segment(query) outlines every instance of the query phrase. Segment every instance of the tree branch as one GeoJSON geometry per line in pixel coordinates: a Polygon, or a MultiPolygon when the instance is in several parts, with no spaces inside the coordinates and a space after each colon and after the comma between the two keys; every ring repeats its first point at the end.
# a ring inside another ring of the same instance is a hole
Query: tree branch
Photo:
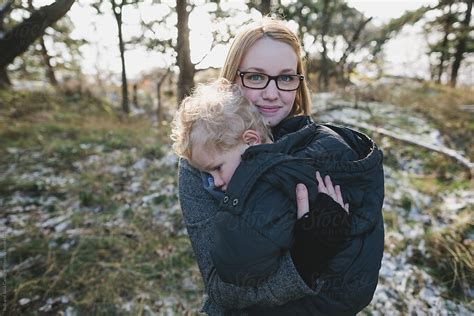
{"type": "Polygon", "coordinates": [[[359,38],[360,35],[362,31],[365,27],[372,19],[372,17],[369,17],[368,19],[362,20],[358,28],[354,34],[353,34],[352,38],[349,42],[348,40],[348,45],[341,58],[339,61],[340,64],[344,65],[349,54],[353,52],[355,49],[355,44],[359,38]]]}
{"type": "Polygon", "coordinates": [[[0,6],[0,20],[3,20],[4,16],[11,11],[12,7],[12,5],[14,2],[14,0],[10,0],[4,3],[4,4],[0,6]]]}
{"type": "Polygon", "coordinates": [[[6,33],[4,37],[0,39],[0,67],[5,66],[12,62],[14,58],[25,52],[32,43],[44,33],[45,29],[64,16],[76,0],[58,0],[50,5],[42,7],[32,13],[30,17],[22,22],[6,33]]]}
{"type": "Polygon", "coordinates": [[[355,127],[364,129],[393,138],[394,139],[431,150],[437,152],[454,159],[464,166],[469,170],[471,176],[474,176],[474,163],[467,158],[463,156],[455,150],[433,144],[423,143],[414,139],[411,135],[401,135],[391,131],[385,129],[380,127],[370,125],[363,122],[359,122],[352,119],[345,118],[336,120],[340,123],[350,125],[355,127]]]}

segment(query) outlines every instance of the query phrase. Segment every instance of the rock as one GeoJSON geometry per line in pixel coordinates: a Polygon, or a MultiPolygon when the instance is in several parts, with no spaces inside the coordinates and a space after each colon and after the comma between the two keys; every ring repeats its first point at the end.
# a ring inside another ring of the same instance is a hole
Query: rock
{"type": "MultiPolygon", "coordinates": [[[[55,217],[51,218],[42,223],[39,223],[35,226],[39,227],[46,228],[54,228],[58,226],[63,222],[67,220],[70,216],[69,214],[64,214],[66,215],[62,215],[55,217]]],[[[65,227],[63,228],[61,225],[60,229],[64,229],[65,227]]]]}
{"type": "Polygon", "coordinates": [[[133,164],[132,168],[138,171],[142,171],[145,170],[148,164],[148,160],[144,158],[142,158],[133,164]]]}
{"type": "Polygon", "coordinates": [[[73,308],[75,307],[69,306],[65,309],[64,314],[64,316],[77,316],[78,314],[76,309],[73,308]]]}
{"type": "Polygon", "coordinates": [[[175,167],[178,161],[178,157],[177,156],[171,149],[172,148],[165,148],[166,152],[166,154],[156,163],[155,164],[158,168],[167,167],[175,167]]]}

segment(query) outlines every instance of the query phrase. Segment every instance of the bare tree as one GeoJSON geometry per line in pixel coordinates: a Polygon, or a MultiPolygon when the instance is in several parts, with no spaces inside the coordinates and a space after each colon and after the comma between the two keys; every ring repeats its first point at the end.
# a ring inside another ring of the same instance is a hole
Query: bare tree
{"type": "Polygon", "coordinates": [[[189,13],[187,9],[188,4],[186,0],[177,0],[176,4],[177,16],[177,27],[178,31],[177,46],[177,63],[180,70],[178,78],[178,93],[177,97],[178,105],[185,96],[189,94],[191,89],[194,87],[194,81],[195,65],[191,62],[190,53],[189,30],[188,22],[189,18],[189,13]]]}
{"type": "Polygon", "coordinates": [[[129,102],[128,83],[126,71],[125,52],[125,42],[123,36],[123,11],[124,7],[128,5],[137,4],[140,0],[97,0],[91,4],[97,11],[99,14],[103,14],[102,8],[102,4],[107,1],[111,4],[114,17],[117,24],[119,48],[121,60],[121,67],[122,69],[121,74],[122,88],[121,86],[122,94],[122,108],[125,113],[128,114],[130,110],[129,106],[129,102]]]}
{"type": "Polygon", "coordinates": [[[122,76],[121,74],[122,82],[122,108],[125,113],[129,114],[129,105],[128,88],[128,84],[125,65],[125,55],[124,57],[125,50],[122,31],[122,16],[123,6],[127,3],[123,0],[119,1],[113,0],[109,0],[112,6],[113,12],[117,25],[118,30],[119,46],[121,60],[122,70],[122,76]]]}

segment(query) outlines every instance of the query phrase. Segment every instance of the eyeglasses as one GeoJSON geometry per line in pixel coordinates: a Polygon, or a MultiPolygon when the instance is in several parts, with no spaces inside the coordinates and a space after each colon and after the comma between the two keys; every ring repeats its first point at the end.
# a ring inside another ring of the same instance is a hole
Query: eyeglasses
{"type": "Polygon", "coordinates": [[[252,89],[265,89],[268,85],[271,80],[274,80],[278,89],[282,91],[293,91],[298,89],[301,83],[304,79],[304,75],[292,75],[284,74],[276,76],[271,76],[263,73],[253,72],[242,72],[238,69],[237,73],[240,77],[244,87],[252,89]]]}

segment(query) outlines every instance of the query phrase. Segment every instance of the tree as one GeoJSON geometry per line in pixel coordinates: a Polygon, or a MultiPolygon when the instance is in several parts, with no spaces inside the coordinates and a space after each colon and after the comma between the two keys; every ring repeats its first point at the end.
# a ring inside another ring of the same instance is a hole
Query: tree
{"type": "Polygon", "coordinates": [[[194,87],[194,80],[195,66],[191,61],[189,37],[189,28],[188,24],[189,18],[188,5],[187,0],[177,0],[176,4],[177,18],[177,28],[178,32],[177,43],[177,64],[179,68],[178,85],[178,104],[185,96],[189,94],[191,89],[194,87]]]}
{"type": "Polygon", "coordinates": [[[450,46],[452,46],[449,37],[452,31],[452,26],[456,18],[454,13],[452,9],[454,0],[447,2],[446,12],[438,18],[431,22],[426,23],[424,28],[427,34],[431,33],[439,24],[442,28],[443,37],[441,41],[434,44],[430,45],[430,50],[429,54],[434,53],[439,53],[440,57],[437,67],[435,76],[432,76],[432,79],[436,79],[437,84],[441,84],[442,75],[445,71],[446,67],[446,62],[450,60],[451,54],[452,56],[450,46]]]}
{"type": "MultiPolygon", "coordinates": [[[[128,114],[130,110],[129,107],[129,102],[128,83],[126,71],[125,52],[126,49],[122,31],[123,29],[123,11],[125,6],[130,5],[137,5],[140,0],[107,0],[111,5],[112,10],[115,20],[117,24],[118,34],[118,41],[121,60],[121,74],[122,88],[121,86],[122,94],[122,108],[125,113],[128,114]]],[[[102,6],[105,0],[99,0],[92,4],[99,14],[103,14],[102,6]]]]}
{"type": "Polygon", "coordinates": [[[123,0],[119,1],[114,0],[110,0],[112,7],[113,12],[117,25],[118,30],[119,48],[121,60],[122,70],[122,108],[125,113],[129,114],[129,106],[128,87],[128,83],[126,74],[125,55],[125,50],[122,31],[122,16],[123,6],[127,3],[123,0]]]}
{"type": "MultiPolygon", "coordinates": [[[[74,27],[71,20],[67,14],[65,16],[49,27],[47,27],[42,35],[23,53],[21,58],[16,58],[8,67],[10,76],[14,76],[17,80],[28,80],[49,81],[53,87],[58,87],[60,78],[64,82],[70,77],[80,78],[80,59],[81,55],[80,48],[86,41],[82,39],[76,39],[71,37],[74,27]]],[[[34,1],[28,0],[26,1],[15,1],[11,7],[13,12],[5,20],[7,28],[11,28],[20,22],[22,17],[31,15],[39,7],[34,7],[34,1]]]]}
{"type": "Polygon", "coordinates": [[[432,8],[435,12],[434,18],[428,18],[424,26],[425,33],[427,34],[429,51],[427,53],[434,61],[435,66],[432,67],[432,79],[441,84],[441,78],[445,73],[451,86],[455,86],[461,63],[466,54],[474,52],[474,38],[469,34],[472,29],[470,25],[472,10],[472,1],[458,0],[439,0],[438,4],[432,8]]]}
{"type": "MultiPolygon", "coordinates": [[[[133,39],[132,42],[146,46],[148,50],[160,53],[164,56],[170,56],[174,57],[176,62],[171,62],[168,67],[172,70],[176,66],[179,70],[177,86],[177,104],[179,105],[181,101],[190,91],[194,86],[194,77],[196,73],[204,69],[197,68],[207,55],[203,56],[200,61],[194,62],[191,59],[191,50],[189,38],[190,34],[189,24],[188,26],[189,19],[196,7],[195,3],[184,0],[180,0],[173,4],[165,3],[160,1],[156,1],[162,15],[155,20],[149,21],[142,20],[142,35],[133,39]],[[173,23],[174,27],[168,27],[173,23]]],[[[234,34],[236,25],[228,22],[226,18],[237,13],[233,10],[222,10],[218,1],[208,1],[199,7],[205,10],[213,21],[211,30],[213,41],[210,48],[211,50],[219,44],[228,43],[232,38],[232,34],[234,34]]],[[[242,23],[248,22],[244,20],[242,23]]]]}
{"type": "Polygon", "coordinates": [[[167,77],[170,73],[170,69],[169,69],[163,74],[162,74],[156,85],[157,101],[157,108],[156,113],[157,123],[160,127],[163,119],[163,108],[161,100],[161,91],[162,85],[167,77]]]}
{"type": "MultiPolygon", "coordinates": [[[[11,84],[6,71],[6,67],[18,56],[24,53],[30,45],[43,35],[47,27],[52,25],[66,14],[74,3],[74,0],[58,0],[50,5],[44,6],[39,9],[32,12],[29,18],[16,25],[11,29],[5,32],[3,37],[0,38],[0,88],[4,88],[11,84]]],[[[10,1],[0,8],[0,19],[2,19],[6,13],[10,11],[12,1],[10,1]]]]}
{"type": "Polygon", "coordinates": [[[454,60],[452,68],[450,84],[454,87],[456,84],[458,72],[466,50],[466,46],[468,42],[469,38],[470,24],[472,11],[472,7],[473,3],[472,0],[465,0],[467,7],[465,13],[465,17],[462,23],[459,31],[458,42],[454,56],[454,60]]]}
{"type": "Polygon", "coordinates": [[[304,0],[300,1],[293,1],[284,7],[279,7],[278,12],[285,17],[298,23],[298,33],[308,60],[312,63],[308,68],[308,74],[315,68],[318,72],[318,88],[325,91],[329,86],[330,78],[336,78],[340,84],[346,84],[349,79],[349,75],[353,68],[355,63],[353,59],[354,52],[359,51],[370,46],[376,37],[376,29],[371,23],[371,17],[367,18],[360,12],[349,6],[342,0],[321,0],[315,1],[304,0]],[[335,51],[342,51],[342,54],[336,54],[335,51]]]}
{"type": "MultiPolygon", "coordinates": [[[[39,39],[40,44],[41,48],[41,56],[46,67],[46,74],[52,86],[57,87],[58,85],[58,80],[57,82],[55,71],[52,65],[51,61],[51,57],[49,54],[45,43],[44,36],[40,36],[39,39]]],[[[33,13],[35,9],[33,5],[33,0],[28,0],[28,10],[33,13]]]]}
{"type": "Polygon", "coordinates": [[[273,1],[273,2],[277,2],[276,4],[272,5],[272,1],[273,0],[250,0],[247,4],[250,8],[254,8],[261,12],[262,16],[270,14],[272,11],[272,7],[275,8],[279,6],[279,0],[277,1],[273,1]]]}
{"type": "MultiPolygon", "coordinates": [[[[5,24],[4,20],[7,15],[12,10],[12,6],[14,2],[14,0],[9,0],[1,6],[0,7],[0,34],[4,35],[5,28],[4,24],[5,24]]],[[[10,80],[6,71],[6,67],[0,67],[0,88],[11,84],[10,80]]]]}

